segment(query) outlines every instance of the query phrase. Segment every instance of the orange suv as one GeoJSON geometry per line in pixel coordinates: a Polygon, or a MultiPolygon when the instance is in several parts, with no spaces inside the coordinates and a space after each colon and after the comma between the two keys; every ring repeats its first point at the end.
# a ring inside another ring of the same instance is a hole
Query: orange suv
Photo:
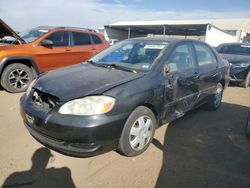
{"type": "Polygon", "coordinates": [[[41,26],[19,34],[17,34],[7,25],[0,19],[0,68],[1,86],[8,91],[13,93],[25,91],[34,78],[39,74],[45,72],[55,69],[79,63],[85,61],[105,48],[109,46],[108,42],[104,39],[103,35],[93,30],[88,29],[65,27],[49,27],[41,26]]]}

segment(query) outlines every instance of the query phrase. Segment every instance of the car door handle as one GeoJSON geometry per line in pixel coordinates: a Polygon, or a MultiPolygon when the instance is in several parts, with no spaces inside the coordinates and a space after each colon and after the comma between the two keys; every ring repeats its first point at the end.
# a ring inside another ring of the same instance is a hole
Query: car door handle
{"type": "Polygon", "coordinates": [[[71,49],[65,49],[65,51],[71,51],[71,49]]]}
{"type": "Polygon", "coordinates": [[[94,47],[92,47],[92,50],[96,50],[96,48],[94,47]]]}

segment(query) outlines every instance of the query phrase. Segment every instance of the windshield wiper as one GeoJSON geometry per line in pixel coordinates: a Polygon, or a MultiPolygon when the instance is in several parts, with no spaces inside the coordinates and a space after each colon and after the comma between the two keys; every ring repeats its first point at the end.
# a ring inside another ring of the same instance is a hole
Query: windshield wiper
{"type": "Polygon", "coordinates": [[[88,60],[87,62],[92,64],[93,65],[101,67],[108,68],[110,69],[111,68],[117,69],[129,72],[137,73],[137,71],[131,69],[126,67],[115,64],[109,64],[101,63],[97,63],[91,60],[88,60]]]}
{"type": "Polygon", "coordinates": [[[92,60],[88,60],[87,62],[93,65],[101,67],[108,68],[108,66],[104,64],[97,63],[92,60]]]}
{"type": "Polygon", "coordinates": [[[115,64],[103,64],[107,66],[107,68],[113,68],[125,71],[130,72],[137,73],[135,70],[122,66],[115,64]]]}

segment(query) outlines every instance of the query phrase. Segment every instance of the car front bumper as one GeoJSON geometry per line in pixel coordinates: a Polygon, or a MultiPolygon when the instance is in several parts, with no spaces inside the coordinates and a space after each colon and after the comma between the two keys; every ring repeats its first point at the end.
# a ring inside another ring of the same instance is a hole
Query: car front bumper
{"type": "Polygon", "coordinates": [[[244,68],[237,68],[231,67],[230,72],[230,81],[237,82],[243,82],[245,79],[249,71],[249,68],[248,67],[244,68]]]}
{"type": "Polygon", "coordinates": [[[20,99],[20,109],[23,120],[26,127],[32,136],[38,141],[47,147],[64,154],[77,157],[81,157],[97,155],[117,148],[122,131],[129,114],[122,114],[109,116],[105,115],[87,116],[82,116],[64,115],[60,114],[55,110],[50,112],[40,109],[36,106],[24,96],[20,99]]]}

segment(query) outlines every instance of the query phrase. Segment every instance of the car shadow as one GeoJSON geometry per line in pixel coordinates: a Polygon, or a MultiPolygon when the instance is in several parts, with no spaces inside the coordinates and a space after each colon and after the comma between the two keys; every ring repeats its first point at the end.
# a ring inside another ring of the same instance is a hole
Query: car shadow
{"type": "Polygon", "coordinates": [[[4,89],[0,84],[0,91],[3,91],[4,89]]]}
{"type": "Polygon", "coordinates": [[[212,112],[199,109],[193,111],[181,118],[169,124],[164,139],[164,144],[162,145],[158,140],[154,139],[153,144],[163,152],[163,160],[162,165],[156,185],[157,188],[189,188],[200,187],[204,188],[209,187],[210,188],[218,187],[223,188],[238,187],[242,188],[250,186],[250,140],[247,139],[244,131],[249,107],[226,103],[223,103],[221,107],[216,111],[212,112]]]}
{"type": "Polygon", "coordinates": [[[27,188],[32,187],[32,188],[39,187],[43,188],[44,187],[48,188],[51,187],[55,188],[58,187],[62,188],[60,187],[74,188],[75,186],[73,181],[71,177],[71,173],[70,169],[66,167],[58,168],[46,168],[47,165],[50,158],[51,157],[53,157],[49,149],[42,147],[44,148],[40,148],[35,151],[32,157],[32,166],[30,170],[19,172],[15,172],[7,177],[5,181],[2,186],[4,188],[23,188],[23,187],[27,188]]]}

